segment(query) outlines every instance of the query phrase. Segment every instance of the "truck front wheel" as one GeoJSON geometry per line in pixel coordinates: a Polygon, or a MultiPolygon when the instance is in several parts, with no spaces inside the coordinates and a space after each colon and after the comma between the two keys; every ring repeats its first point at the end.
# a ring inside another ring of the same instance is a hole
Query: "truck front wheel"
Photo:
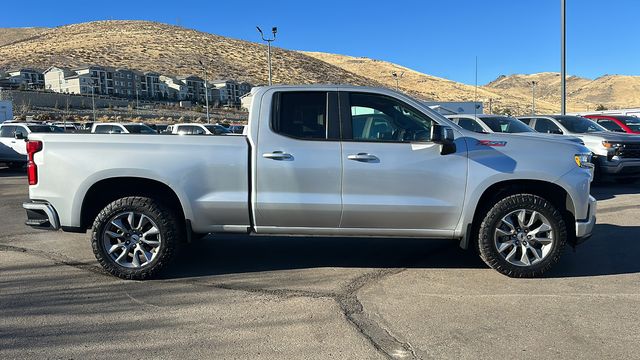
{"type": "Polygon", "coordinates": [[[480,226],[478,244],[480,255],[485,263],[501,273],[511,277],[535,277],[540,276],[553,266],[559,259],[567,240],[567,229],[561,214],[555,206],[545,199],[539,196],[530,194],[517,194],[505,198],[496,203],[487,213],[480,226]]]}
{"type": "Polygon", "coordinates": [[[151,198],[143,197],[125,197],[109,203],[98,215],[93,224],[91,240],[94,255],[104,269],[113,275],[124,279],[137,280],[143,280],[155,276],[172,258],[180,239],[179,224],[178,220],[174,214],[162,204],[151,198]]]}

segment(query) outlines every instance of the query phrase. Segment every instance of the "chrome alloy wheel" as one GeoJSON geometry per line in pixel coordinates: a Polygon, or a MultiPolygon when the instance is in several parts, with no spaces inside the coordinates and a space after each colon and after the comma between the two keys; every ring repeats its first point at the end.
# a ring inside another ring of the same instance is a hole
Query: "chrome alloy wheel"
{"type": "Polygon", "coordinates": [[[551,250],[553,245],[553,229],[548,219],[538,212],[532,210],[520,209],[511,212],[502,218],[496,226],[494,237],[494,243],[499,254],[509,263],[518,266],[529,266],[537,264],[547,256],[551,250]]]}
{"type": "Polygon", "coordinates": [[[138,212],[131,211],[118,214],[111,218],[103,230],[101,238],[104,249],[111,259],[120,266],[128,268],[140,268],[152,262],[157,256],[162,243],[159,227],[150,217],[138,212]]]}

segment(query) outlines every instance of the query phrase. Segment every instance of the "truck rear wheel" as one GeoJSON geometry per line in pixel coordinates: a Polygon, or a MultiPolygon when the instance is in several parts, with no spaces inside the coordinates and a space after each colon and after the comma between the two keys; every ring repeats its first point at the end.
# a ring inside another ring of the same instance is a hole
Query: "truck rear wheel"
{"type": "Polygon", "coordinates": [[[98,215],[93,224],[91,240],[94,255],[104,269],[113,275],[124,279],[137,280],[143,280],[153,277],[167,265],[173,257],[177,246],[180,240],[179,222],[175,215],[162,204],[153,199],[145,197],[125,197],[109,203],[98,215]]]}
{"type": "Polygon", "coordinates": [[[553,266],[559,259],[567,240],[567,232],[566,225],[561,214],[556,207],[540,196],[529,194],[517,194],[505,198],[496,203],[487,213],[480,226],[478,244],[480,255],[483,261],[492,268],[505,275],[519,278],[540,276],[553,266]]]}

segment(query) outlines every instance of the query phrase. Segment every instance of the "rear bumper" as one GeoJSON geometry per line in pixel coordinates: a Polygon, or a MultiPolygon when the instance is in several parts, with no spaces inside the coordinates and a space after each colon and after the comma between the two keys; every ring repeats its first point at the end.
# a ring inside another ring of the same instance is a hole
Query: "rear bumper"
{"type": "Polygon", "coordinates": [[[587,218],[582,220],[578,220],[575,222],[576,240],[577,244],[581,243],[588,239],[592,234],[596,221],[597,205],[597,201],[593,196],[589,196],[589,204],[587,218]]]}
{"type": "Polygon", "coordinates": [[[58,230],[60,226],[58,215],[52,205],[46,202],[36,202],[32,201],[23,203],[23,207],[26,211],[27,215],[27,220],[25,224],[34,228],[52,230],[58,230]]]}

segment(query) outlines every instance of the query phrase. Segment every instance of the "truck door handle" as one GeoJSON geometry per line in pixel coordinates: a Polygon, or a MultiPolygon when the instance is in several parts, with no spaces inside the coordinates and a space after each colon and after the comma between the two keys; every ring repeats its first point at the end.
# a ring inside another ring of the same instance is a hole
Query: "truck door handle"
{"type": "Polygon", "coordinates": [[[351,154],[346,157],[350,160],[351,160],[363,162],[379,162],[379,158],[376,156],[371,154],[365,153],[359,153],[357,154],[351,154]]]}
{"type": "Polygon", "coordinates": [[[276,160],[290,160],[294,158],[291,154],[285,153],[281,151],[275,151],[271,153],[265,153],[263,154],[263,158],[271,159],[276,160]]]}

